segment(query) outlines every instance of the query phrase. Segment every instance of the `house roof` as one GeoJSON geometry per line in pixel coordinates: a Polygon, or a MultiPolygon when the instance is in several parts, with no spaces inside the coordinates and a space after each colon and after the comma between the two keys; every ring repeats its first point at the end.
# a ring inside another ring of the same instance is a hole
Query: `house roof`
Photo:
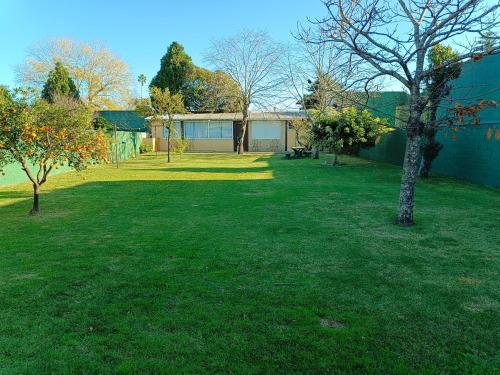
{"type": "Polygon", "coordinates": [[[142,117],[138,115],[136,111],[130,110],[101,110],[103,111],[98,111],[99,115],[108,121],[120,131],[129,131],[146,132],[146,120],[142,117]]]}
{"type": "MultiPolygon", "coordinates": [[[[242,121],[242,113],[189,113],[187,114],[178,114],[174,115],[174,120],[181,121],[194,121],[199,120],[201,121],[206,120],[219,121],[223,120],[230,121],[242,121]]],[[[250,112],[249,119],[255,121],[291,120],[305,117],[305,113],[302,111],[287,111],[283,112],[250,112]]],[[[146,120],[150,121],[153,117],[147,117],[146,120]]],[[[162,116],[162,118],[166,118],[166,116],[162,116]]]]}

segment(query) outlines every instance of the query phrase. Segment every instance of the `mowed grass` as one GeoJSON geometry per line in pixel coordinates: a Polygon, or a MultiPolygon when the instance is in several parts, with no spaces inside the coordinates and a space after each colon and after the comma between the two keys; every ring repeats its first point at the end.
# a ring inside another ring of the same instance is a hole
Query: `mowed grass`
{"type": "Polygon", "coordinates": [[[406,228],[393,225],[397,208],[400,168],[349,157],[341,168],[322,167],[316,160],[283,160],[281,156],[250,154],[239,157],[227,154],[189,154],[167,166],[164,155],[143,157],[120,165],[95,168],[85,172],[52,176],[41,199],[42,216],[28,217],[32,195],[28,184],[0,188],[0,374],[87,373],[332,373],[468,374],[499,373],[499,313],[500,191],[438,177],[417,183],[415,226],[406,228]]]}

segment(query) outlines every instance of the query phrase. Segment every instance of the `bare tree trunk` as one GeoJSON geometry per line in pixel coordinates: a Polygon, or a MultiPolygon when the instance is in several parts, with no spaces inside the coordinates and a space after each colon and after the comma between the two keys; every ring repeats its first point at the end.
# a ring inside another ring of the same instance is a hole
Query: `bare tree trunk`
{"type": "Polygon", "coordinates": [[[238,137],[238,154],[243,154],[245,150],[244,149],[244,142],[246,131],[248,124],[248,112],[245,110],[243,113],[242,125],[240,131],[240,133],[238,137]]]}
{"type": "Polygon", "coordinates": [[[400,188],[399,209],[397,224],[409,226],[413,224],[413,217],[414,195],[418,166],[418,160],[420,144],[420,137],[414,129],[409,129],[404,160],[403,171],[400,188]]]}
{"type": "Polygon", "coordinates": [[[34,198],[33,203],[33,207],[31,211],[30,210],[30,215],[35,216],[39,214],[40,213],[39,204],[39,196],[40,186],[37,184],[33,184],[34,198]]]}
{"type": "Polygon", "coordinates": [[[168,130],[167,143],[167,163],[169,163],[171,162],[170,147],[171,132],[169,128],[168,130]]]}

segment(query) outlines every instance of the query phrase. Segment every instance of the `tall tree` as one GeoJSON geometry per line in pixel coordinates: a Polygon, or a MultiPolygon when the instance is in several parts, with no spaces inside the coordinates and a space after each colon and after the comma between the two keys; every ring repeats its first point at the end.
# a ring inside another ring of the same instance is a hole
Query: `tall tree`
{"type": "Polygon", "coordinates": [[[141,87],[141,100],[143,97],[143,87],[145,84],[147,80],[146,76],[144,74],[140,74],[138,77],[138,81],[141,87]]]}
{"type": "Polygon", "coordinates": [[[265,32],[245,31],[235,36],[214,41],[207,55],[207,59],[215,68],[224,72],[230,76],[232,80],[238,84],[239,88],[238,106],[243,118],[241,130],[238,136],[238,145],[237,149],[239,154],[244,153],[244,145],[243,141],[248,127],[249,111],[250,105],[261,106],[268,105],[273,95],[273,89],[276,90],[282,81],[279,61],[284,49],[275,42],[265,32]]]}
{"type": "Polygon", "coordinates": [[[450,94],[451,88],[450,82],[460,76],[461,71],[460,54],[449,47],[438,44],[430,49],[428,55],[428,68],[430,73],[427,77],[427,86],[425,92],[428,96],[428,101],[427,120],[423,130],[423,140],[421,148],[422,155],[419,173],[421,177],[427,178],[430,172],[433,160],[437,157],[443,145],[436,140],[436,135],[440,125],[437,117],[439,106],[442,100],[450,94]]]}
{"type": "Polygon", "coordinates": [[[227,74],[219,70],[210,73],[206,79],[204,88],[200,102],[199,110],[203,112],[213,112],[217,113],[226,112],[239,112],[238,100],[240,97],[240,89],[238,84],[227,74]]]}
{"type": "MultiPolygon", "coordinates": [[[[359,62],[366,77],[365,82],[370,82],[381,77],[390,77],[404,86],[410,94],[409,117],[406,128],[407,140],[400,190],[399,207],[397,222],[402,225],[412,225],[413,221],[414,196],[421,136],[425,125],[422,119],[428,100],[423,94],[426,78],[430,73],[425,67],[426,56],[431,48],[437,44],[463,41],[482,35],[500,24],[500,20],[496,14],[500,5],[497,1],[492,3],[486,0],[399,0],[391,2],[380,0],[361,0],[354,2],[346,0],[323,0],[329,14],[319,22],[318,43],[332,43],[338,51],[350,57],[352,62],[359,62]]],[[[478,43],[463,51],[461,58],[467,58],[478,52],[478,43]]]]}
{"type": "Polygon", "coordinates": [[[175,131],[174,122],[174,118],[175,114],[184,113],[185,111],[182,95],[178,93],[174,94],[171,93],[168,88],[162,89],[155,87],[151,87],[150,91],[152,111],[153,114],[151,120],[161,122],[163,128],[167,130],[167,162],[171,163],[171,139],[175,131]]]}
{"type": "Polygon", "coordinates": [[[34,197],[31,215],[39,214],[39,197],[41,188],[45,183],[53,170],[65,165],[77,170],[83,170],[89,165],[103,162],[107,162],[109,143],[104,133],[93,129],[92,121],[93,111],[79,101],[66,97],[51,103],[41,99],[33,101],[27,93],[19,90],[11,91],[0,87],[0,171],[3,166],[17,161],[32,183],[34,197]]]}
{"type": "Polygon", "coordinates": [[[69,39],[53,39],[36,44],[32,47],[24,64],[17,67],[18,80],[25,85],[41,89],[47,80],[49,73],[57,62],[62,63],[67,70],[75,85],[82,100],[93,107],[103,109],[112,109],[126,106],[127,102],[131,95],[131,76],[127,64],[102,45],[77,42],[69,39]]]}
{"type": "Polygon", "coordinates": [[[169,92],[172,94],[183,94],[188,82],[192,76],[194,68],[191,58],[185,51],[183,46],[179,43],[174,41],[169,46],[165,55],[161,58],[160,69],[150,82],[150,87],[156,87],[163,90],[168,88],[169,92]]]}
{"type": "Polygon", "coordinates": [[[56,62],[54,69],[49,73],[47,81],[44,86],[41,94],[42,98],[49,102],[53,103],[56,97],[60,96],[67,97],[75,99],[79,99],[79,93],[73,81],[69,76],[68,72],[62,63],[56,62]]]}

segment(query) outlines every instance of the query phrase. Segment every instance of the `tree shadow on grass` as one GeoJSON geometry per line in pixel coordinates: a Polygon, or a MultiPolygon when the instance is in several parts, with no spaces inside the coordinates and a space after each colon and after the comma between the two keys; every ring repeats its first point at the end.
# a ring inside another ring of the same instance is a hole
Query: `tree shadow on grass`
{"type": "Polygon", "coordinates": [[[235,174],[257,173],[271,171],[272,169],[268,167],[253,167],[249,168],[229,167],[215,167],[211,168],[197,167],[167,167],[163,168],[141,168],[141,170],[180,173],[184,172],[195,173],[199,172],[202,173],[230,173],[235,174]]]}

